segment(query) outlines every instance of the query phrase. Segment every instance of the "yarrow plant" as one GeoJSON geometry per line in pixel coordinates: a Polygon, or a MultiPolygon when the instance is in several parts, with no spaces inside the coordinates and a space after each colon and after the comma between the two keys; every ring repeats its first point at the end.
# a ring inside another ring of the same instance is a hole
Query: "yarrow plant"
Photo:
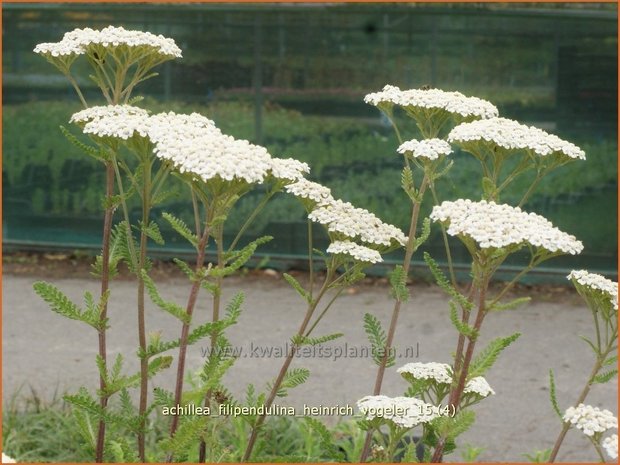
{"type": "MultiPolygon", "coordinates": [[[[503,350],[518,339],[520,333],[494,338],[482,351],[476,346],[485,320],[491,314],[520,306],[528,299],[502,300],[512,288],[530,270],[555,256],[580,254],[584,244],[539,215],[522,207],[543,177],[566,163],[586,159],[582,149],[542,130],[500,117],[496,106],[484,100],[438,89],[402,89],[389,85],[365,98],[390,120],[398,138],[403,167],[400,182],[411,211],[407,232],[381,220],[376,214],[333,196],[329,188],[309,179],[310,166],[298,160],[273,156],[265,147],[224,134],[213,121],[200,114],[152,113],[135,105],[141,100],[131,96],[137,85],[155,76],[154,67],[183,55],[172,38],[111,26],[99,30],[79,29],[66,33],[59,42],[38,44],[34,50],[68,78],[84,108],[74,113],[69,121],[88,141],[61,127],[67,139],[102,164],[105,170],[102,252],[93,265],[93,273],[101,279],[100,295],[84,294],[85,306],[75,304],[51,283],[35,282],[34,289],[56,313],[91,326],[97,332],[99,387],[94,397],[85,387],[64,398],[71,404],[85,444],[95,461],[185,461],[197,456],[199,462],[252,461],[266,444],[267,414],[278,398],[309,379],[308,369],[292,366],[296,355],[304,346],[318,346],[344,336],[340,333],[319,332],[321,322],[343,290],[361,280],[368,267],[383,262],[385,254],[404,249],[403,262],[392,269],[389,281],[394,304],[387,332],[378,318],[367,312],[363,321],[377,369],[372,393],[357,401],[361,436],[348,460],[396,460],[438,462],[457,447],[457,437],[475,423],[475,406],[496,393],[485,377],[503,350]],[[233,397],[223,380],[236,361],[226,331],[239,322],[244,296],[242,292],[223,303],[226,279],[247,264],[259,247],[273,239],[269,235],[248,241],[246,233],[274,196],[284,194],[296,198],[307,215],[309,281],[303,284],[287,273],[282,274],[299,296],[305,309],[280,369],[262,391],[249,384],[244,402],[233,397]],[[402,304],[410,298],[408,279],[413,255],[431,234],[431,227],[441,229],[448,276],[428,253],[423,257],[436,281],[450,298],[447,314],[456,331],[456,345],[452,362],[407,363],[396,370],[408,384],[407,391],[393,397],[381,393],[385,370],[395,364],[393,343],[402,304]],[[194,263],[173,260],[189,279],[188,297],[182,304],[163,298],[151,274],[150,246],[165,243],[153,208],[166,200],[171,176],[182,182],[194,215],[190,225],[167,211],[160,217],[192,247],[194,263]],[[138,373],[125,374],[123,356],[108,359],[106,334],[114,326],[107,313],[112,281],[122,263],[137,278],[136,314],[138,373]],[[449,174],[456,151],[467,152],[481,163],[481,199],[442,200],[436,181],[449,174]],[[189,407],[217,408],[221,406],[255,408],[257,413],[241,417],[172,414],[167,433],[152,452],[145,446],[154,410],[189,407]],[[158,328],[150,328],[146,305],[147,298],[179,323],[179,338],[164,341],[158,328]],[[85,99],[72,67],[77,60],[86,61],[105,103],[91,107],[85,99]],[[499,268],[512,254],[529,252],[529,262],[494,294],[490,284],[499,268]],[[230,238],[223,231],[241,198],[254,192],[263,197],[230,238]],[[532,169],[536,175],[516,206],[501,202],[500,196],[515,178],[532,169]],[[469,254],[471,283],[457,283],[450,250],[458,240],[469,254]],[[208,357],[198,371],[188,369],[187,349],[200,341],[209,341],[208,357]],[[153,386],[151,379],[175,364],[174,391],[153,386]],[[237,436],[236,451],[222,445],[220,431],[227,424],[237,436]],[[397,122],[403,115],[411,122],[411,138],[404,140],[397,122]],[[429,218],[419,218],[428,191],[433,205],[429,218]],[[319,251],[315,246],[315,231],[319,229],[330,244],[319,251]],[[210,312],[206,322],[197,325],[195,313],[204,306],[210,312]],[[140,205],[138,218],[131,214],[130,202],[140,205]],[[419,439],[404,440],[417,428],[419,439]],[[130,390],[138,388],[136,407],[130,390]]],[[[614,379],[617,347],[617,284],[582,269],[567,276],[592,312],[596,339],[583,338],[596,355],[592,373],[576,403],[560,413],[551,371],[551,402],[563,428],[548,458],[553,461],[568,430],[574,426],[590,438],[600,458],[617,456],[617,435],[603,437],[618,422],[611,412],[583,405],[591,385],[614,379]]],[[[305,418],[307,431],[318,435],[331,460],[343,460],[342,452],[331,442],[329,430],[316,419],[305,418]]]]}

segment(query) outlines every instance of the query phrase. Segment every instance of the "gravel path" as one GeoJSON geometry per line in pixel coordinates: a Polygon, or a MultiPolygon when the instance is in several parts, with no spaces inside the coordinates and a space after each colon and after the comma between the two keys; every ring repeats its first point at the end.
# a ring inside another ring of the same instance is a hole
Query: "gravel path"
{"type": "MultiPolygon", "coordinates": [[[[503,354],[499,362],[486,376],[497,394],[476,406],[477,423],[460,441],[487,449],[480,458],[486,461],[524,461],[523,453],[550,447],[560,428],[559,422],[552,412],[548,398],[548,370],[554,368],[562,409],[574,401],[592,366],[592,356],[577,334],[591,334],[591,317],[585,305],[568,289],[563,293],[555,293],[550,301],[537,299],[522,309],[492,315],[486,320],[479,348],[492,338],[522,331],[522,337],[503,354]]],[[[97,375],[94,359],[96,351],[96,333],[83,325],[55,315],[33,292],[32,285],[36,278],[6,274],[3,278],[3,395],[5,401],[21,388],[22,394],[30,394],[30,388],[44,398],[51,398],[57,393],[75,390],[79,385],[95,386],[97,375]]],[[[346,336],[331,344],[331,352],[297,359],[292,366],[305,366],[312,372],[309,381],[291,392],[280,405],[338,406],[355,405],[356,400],[370,393],[374,382],[375,368],[370,358],[353,355],[367,345],[362,325],[363,313],[372,312],[387,326],[392,307],[386,286],[367,284],[344,293],[318,327],[316,335],[342,331],[346,336]]],[[[238,324],[227,332],[232,344],[245,350],[224,380],[235,394],[242,394],[248,382],[260,387],[274,377],[282,362],[277,353],[300,325],[304,312],[298,295],[277,275],[258,278],[232,278],[225,284],[224,303],[242,288],[246,294],[243,313],[238,324]],[[273,348],[271,358],[259,352],[273,348]]],[[[448,320],[446,297],[435,287],[420,285],[412,288],[413,297],[402,309],[395,343],[400,349],[395,367],[387,370],[383,393],[394,396],[402,394],[407,386],[394,369],[409,361],[449,361],[455,342],[455,332],[448,320]]],[[[109,309],[112,327],[108,341],[111,356],[121,352],[127,359],[126,370],[136,370],[135,285],[130,281],[115,281],[109,309]]],[[[564,461],[594,461],[595,455],[584,436],[571,430],[558,459],[564,461]]],[[[148,310],[147,326],[155,330],[163,329],[163,339],[178,337],[179,323],[151,305],[148,310]]],[[[617,381],[593,389],[587,402],[617,412],[617,381]]],[[[54,279],[61,289],[79,302],[85,289],[97,294],[98,284],[93,279],[54,279]]],[[[189,287],[186,281],[173,278],[159,284],[163,297],[182,303],[186,300],[189,287]]],[[[188,368],[199,369],[206,347],[199,344],[189,349],[188,368]]],[[[170,388],[173,381],[173,369],[156,378],[155,384],[170,388]]],[[[208,305],[203,301],[197,321],[205,321],[208,305]]],[[[325,420],[335,423],[337,416],[325,420]]],[[[449,456],[456,461],[459,453],[449,456]]]]}

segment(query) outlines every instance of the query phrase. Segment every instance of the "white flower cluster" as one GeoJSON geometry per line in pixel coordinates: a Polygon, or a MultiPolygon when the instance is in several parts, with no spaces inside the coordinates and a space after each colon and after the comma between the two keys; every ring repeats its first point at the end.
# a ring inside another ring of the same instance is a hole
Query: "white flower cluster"
{"type": "Polygon", "coordinates": [[[155,146],[154,151],[159,158],[170,161],[182,172],[191,172],[206,181],[216,177],[229,181],[241,179],[249,183],[262,182],[272,166],[271,156],[264,147],[255,145],[245,140],[239,140],[224,134],[205,118],[198,115],[180,115],[170,112],[151,117],[149,125],[149,137],[155,146]]]}
{"type": "Polygon", "coordinates": [[[468,381],[463,391],[464,394],[473,393],[479,395],[483,397],[487,397],[496,393],[490,386],[484,377],[479,376],[475,377],[468,381]]]}
{"type": "Polygon", "coordinates": [[[449,134],[447,140],[451,142],[463,143],[482,140],[493,143],[508,150],[527,149],[543,157],[556,153],[560,153],[568,157],[585,160],[585,152],[575,145],[545,131],[538,128],[528,126],[506,118],[494,118],[459,124],[449,134]]]}
{"type": "Polygon", "coordinates": [[[335,241],[331,243],[327,249],[327,253],[336,255],[341,254],[348,255],[361,262],[376,263],[382,262],[382,258],[379,252],[370,248],[356,244],[347,240],[345,241],[335,241]]]}
{"type": "Polygon", "coordinates": [[[463,235],[469,237],[477,242],[481,248],[498,248],[527,243],[551,252],[559,251],[570,254],[579,254],[583,249],[583,244],[573,236],[565,233],[556,228],[545,218],[537,214],[524,212],[518,207],[484,201],[476,202],[466,199],[460,199],[455,201],[445,201],[440,205],[433,208],[430,217],[433,221],[448,223],[447,233],[453,236],[463,235]]]}
{"type": "Polygon", "coordinates": [[[426,158],[430,160],[436,160],[442,155],[449,155],[452,151],[450,144],[441,139],[433,138],[431,139],[425,139],[421,141],[415,140],[406,141],[398,147],[397,152],[403,154],[409,154],[414,157],[419,158],[426,158]]]}
{"type": "Polygon", "coordinates": [[[425,363],[413,362],[415,363],[409,363],[397,369],[397,373],[402,374],[410,374],[415,379],[430,379],[439,383],[450,384],[452,380],[451,368],[449,364],[433,362],[425,363]]]}
{"type": "Polygon", "coordinates": [[[580,284],[602,292],[608,294],[610,300],[613,305],[615,310],[618,310],[618,283],[605,278],[599,274],[591,273],[585,270],[572,270],[567,279],[576,281],[580,284]]]}
{"type": "Polygon", "coordinates": [[[45,55],[50,55],[54,57],[72,55],[80,55],[87,52],[88,46],[99,45],[106,47],[116,47],[121,46],[136,47],[145,46],[150,48],[160,55],[167,57],[182,57],[181,49],[176,44],[174,40],[163,36],[141,31],[127,30],[122,27],[109,26],[99,31],[88,28],[75,30],[65,33],[61,41],[54,43],[41,43],[35,47],[34,52],[45,55]]]}
{"type": "Polygon", "coordinates": [[[70,120],[73,123],[83,123],[83,132],[101,137],[112,137],[126,140],[132,137],[136,133],[143,137],[147,137],[149,133],[149,116],[147,111],[140,108],[128,105],[110,105],[106,106],[101,106],[91,107],[73,114],[70,120]]]}
{"type": "Polygon", "coordinates": [[[602,443],[603,447],[606,451],[610,458],[614,459],[618,459],[618,436],[619,435],[615,434],[607,438],[606,437],[602,443]]]}
{"type": "Polygon", "coordinates": [[[12,458],[8,456],[3,453],[2,454],[2,463],[16,463],[16,461],[12,458]]]}
{"type": "Polygon", "coordinates": [[[329,232],[340,233],[350,238],[359,238],[362,242],[380,245],[390,246],[393,240],[402,245],[406,244],[407,240],[406,236],[395,226],[384,223],[372,213],[364,209],[354,207],[352,204],[339,200],[334,200],[313,210],[308,216],[310,220],[326,226],[329,232]]]}
{"type": "Polygon", "coordinates": [[[601,410],[597,407],[593,407],[589,405],[580,404],[576,407],[569,407],[564,413],[563,420],[581,430],[586,436],[592,436],[597,433],[603,433],[612,428],[618,428],[618,422],[616,417],[608,410],[601,410]]]}
{"type": "Polygon", "coordinates": [[[404,107],[417,107],[427,109],[441,109],[453,114],[457,114],[463,117],[488,118],[494,117],[498,115],[498,111],[496,107],[490,103],[482,99],[474,97],[468,97],[459,92],[448,92],[437,89],[430,89],[426,90],[420,89],[402,90],[396,86],[386,85],[382,91],[366,95],[364,101],[375,106],[385,103],[397,105],[404,107]]]}
{"type": "Polygon", "coordinates": [[[305,179],[301,179],[294,183],[285,186],[285,190],[296,197],[313,201],[319,206],[328,204],[334,201],[330,189],[320,184],[305,179]]]}
{"type": "Polygon", "coordinates": [[[439,416],[439,410],[436,406],[426,403],[419,399],[408,397],[398,397],[392,398],[382,395],[375,396],[367,396],[357,401],[357,407],[365,416],[369,420],[376,418],[384,418],[391,421],[402,428],[411,428],[421,423],[428,423],[439,416]]]}
{"type": "Polygon", "coordinates": [[[304,175],[310,172],[310,168],[308,164],[295,159],[289,158],[287,159],[273,158],[271,162],[271,175],[278,179],[285,181],[298,181],[302,180],[304,175]]]}
{"type": "MultiPolygon", "coordinates": [[[[453,380],[451,368],[449,364],[433,362],[425,363],[413,362],[405,365],[397,369],[397,372],[405,377],[410,376],[417,380],[431,380],[440,384],[451,384],[453,380]]],[[[473,378],[465,384],[464,391],[465,394],[472,393],[485,397],[495,393],[483,376],[473,378]]]]}

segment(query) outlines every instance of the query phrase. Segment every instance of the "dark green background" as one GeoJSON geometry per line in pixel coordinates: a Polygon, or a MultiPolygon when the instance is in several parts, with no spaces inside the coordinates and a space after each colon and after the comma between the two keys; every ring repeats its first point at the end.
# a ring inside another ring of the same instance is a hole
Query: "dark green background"
{"type": "MultiPolygon", "coordinates": [[[[524,209],[546,215],[558,227],[577,236],[586,246],[583,255],[550,261],[546,279],[575,267],[616,275],[617,251],[617,16],[616,4],[511,4],[465,5],[461,4],[293,5],[132,5],[4,4],[3,9],[3,240],[6,248],[99,248],[102,171],[66,141],[57,128],[81,107],[70,86],[44,59],[31,52],[37,43],[59,41],[63,33],[76,27],[101,28],[111,24],[163,34],[176,40],[185,57],[160,67],[160,75],[137,90],[147,98],[141,105],[154,110],[198,111],[212,118],[227,133],[265,145],[274,156],[292,156],[310,163],[313,177],[332,188],[334,194],[376,213],[385,220],[406,228],[409,205],[399,186],[401,163],[394,134],[375,108],[363,103],[363,96],[388,83],[406,88],[426,85],[485,98],[497,105],[501,115],[551,131],[585,148],[588,160],[565,166],[548,178],[524,209]]],[[[250,235],[271,233],[277,238],[264,252],[281,263],[303,258],[306,248],[304,212],[293,200],[283,196],[269,207],[250,235]]],[[[480,175],[477,164],[467,154],[457,153],[450,177],[441,187],[445,198],[479,198],[480,175]]],[[[179,194],[164,208],[190,219],[189,196],[179,187],[179,194]]],[[[259,192],[241,202],[239,213],[229,221],[232,232],[256,203],[259,192]]],[[[91,105],[97,103],[98,92],[82,72],[80,82],[91,105]]],[[[178,253],[184,245],[170,233],[164,254],[178,253]]],[[[438,227],[426,248],[441,261],[438,227]]],[[[410,122],[402,120],[405,138],[417,136],[410,122]]],[[[457,250],[457,260],[465,264],[467,257],[457,250]]],[[[503,200],[509,201],[517,195],[509,193],[503,200]]]]}

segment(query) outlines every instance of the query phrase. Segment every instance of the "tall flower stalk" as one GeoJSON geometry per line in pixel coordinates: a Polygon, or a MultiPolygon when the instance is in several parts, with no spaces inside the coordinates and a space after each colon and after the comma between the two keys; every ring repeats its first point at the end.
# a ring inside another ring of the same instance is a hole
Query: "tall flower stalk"
{"type": "MultiPolygon", "coordinates": [[[[157,65],[172,58],[181,56],[181,52],[172,40],[137,31],[128,31],[122,28],[109,27],[99,31],[88,29],[79,29],[66,33],[60,42],[38,44],[34,51],[43,56],[65,75],[75,90],[83,106],[87,108],[87,103],[77,81],[71,72],[71,66],[79,56],[85,56],[95,74],[93,78],[108,103],[115,106],[130,99],[132,90],[138,83],[151,77],[150,70],[157,65]],[[129,71],[134,69],[133,76],[129,71]]],[[[97,143],[101,148],[99,155],[105,163],[105,202],[102,247],[102,253],[97,265],[101,280],[101,290],[100,327],[98,331],[98,364],[100,368],[99,393],[99,404],[101,409],[95,449],[95,462],[102,462],[104,457],[106,421],[105,414],[109,397],[106,380],[107,364],[106,332],[107,326],[107,297],[109,292],[110,266],[111,259],[110,252],[113,214],[118,205],[114,198],[114,188],[116,173],[118,169],[116,162],[118,154],[115,150],[110,151],[103,144],[97,143]]],[[[140,336],[141,348],[145,340],[144,325],[144,286],[140,280],[138,297],[140,336]]],[[[146,259],[146,239],[142,236],[141,241],[140,258],[142,264],[146,259]]],[[[140,458],[145,460],[143,434],[140,440],[140,458]]],[[[142,376],[146,380],[146,370],[142,367],[142,376]]],[[[142,213],[149,212],[147,207],[142,213]]],[[[125,203],[125,199],[121,197],[121,202],[125,203]]],[[[144,386],[141,392],[147,392],[144,386]]]]}
{"type": "MultiPolygon", "coordinates": [[[[398,152],[404,155],[405,164],[402,175],[402,187],[411,202],[411,213],[408,239],[402,264],[399,271],[408,276],[413,255],[417,249],[428,236],[428,228],[420,236],[416,238],[420,209],[427,189],[430,188],[436,203],[435,182],[450,169],[451,163],[446,161],[446,156],[452,152],[449,144],[439,138],[451,123],[497,115],[497,109],[483,100],[464,96],[459,93],[449,93],[434,89],[418,89],[403,91],[393,86],[386,86],[382,91],[366,95],[365,102],[377,106],[389,120],[396,134],[399,144],[398,152]],[[400,108],[414,121],[423,139],[403,141],[394,113],[394,108],[400,108]],[[415,188],[412,166],[422,173],[419,189],[415,188]]],[[[403,300],[409,295],[395,293],[395,300],[389,326],[382,350],[384,354],[379,363],[372,395],[378,396],[381,392],[385,370],[391,360],[390,355],[393,351],[393,341],[403,300]]],[[[372,429],[366,435],[360,461],[366,461],[370,452],[372,437],[372,429]]],[[[456,286],[450,251],[446,236],[442,228],[450,273],[456,286]]]]}
{"type": "MultiPolygon", "coordinates": [[[[565,437],[571,427],[580,423],[574,419],[579,416],[580,412],[587,410],[583,405],[592,387],[596,384],[602,384],[617,378],[617,369],[613,368],[617,363],[618,319],[618,283],[609,280],[600,275],[583,270],[574,270],[567,276],[585,301],[592,314],[595,333],[594,341],[582,335],[583,339],[593,351],[595,358],[595,362],[588,378],[577,399],[571,407],[562,416],[555,393],[555,384],[552,370],[550,374],[551,389],[550,390],[553,409],[563,422],[562,428],[553,446],[548,461],[555,461],[565,437]]],[[[604,461],[600,445],[601,436],[593,431],[583,431],[592,442],[601,460],[604,461]]],[[[617,458],[617,435],[616,437],[616,457],[610,454],[611,458],[617,458]]],[[[589,417],[594,421],[594,416],[591,411],[589,417]]],[[[598,430],[597,433],[605,432],[598,430]]]]}

